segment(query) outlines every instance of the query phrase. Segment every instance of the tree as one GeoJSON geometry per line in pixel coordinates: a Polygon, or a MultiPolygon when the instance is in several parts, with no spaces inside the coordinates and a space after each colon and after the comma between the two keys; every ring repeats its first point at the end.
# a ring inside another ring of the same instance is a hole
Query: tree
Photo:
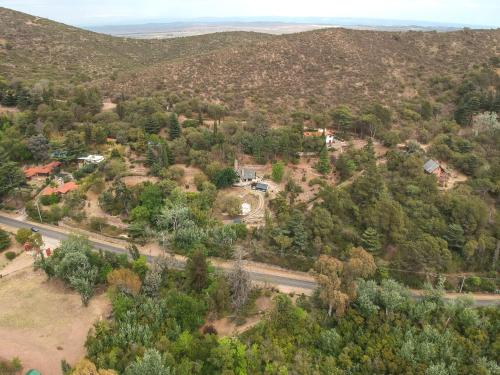
{"type": "Polygon", "coordinates": [[[149,134],[156,134],[158,133],[160,129],[160,125],[158,121],[154,117],[150,116],[151,117],[148,117],[144,123],[144,131],[149,134]]]}
{"type": "Polygon", "coordinates": [[[47,259],[44,257],[36,261],[35,266],[43,269],[49,277],[55,276],[61,279],[67,283],[80,294],[84,305],[87,305],[94,291],[98,276],[98,268],[90,263],[92,248],[88,240],[84,237],[72,235],[66,239],[62,240],[59,248],[55,250],[53,255],[47,259]]]}
{"type": "Polygon", "coordinates": [[[377,231],[373,228],[369,227],[363,232],[362,237],[362,247],[372,253],[376,253],[381,249],[381,245],[377,231]]]}
{"type": "Polygon", "coordinates": [[[19,228],[16,233],[15,238],[18,243],[22,245],[24,245],[28,240],[31,236],[33,232],[30,229],[26,228],[19,228]]]}
{"type": "Polygon", "coordinates": [[[215,185],[218,189],[220,189],[232,186],[234,183],[238,181],[239,177],[233,168],[224,168],[216,173],[212,180],[215,185]]]}
{"type": "Polygon", "coordinates": [[[328,149],[324,146],[321,151],[319,156],[319,160],[316,166],[317,171],[322,174],[327,174],[330,172],[331,168],[330,161],[328,153],[328,149]]]}
{"type": "Polygon", "coordinates": [[[357,293],[357,279],[372,276],[376,270],[376,266],[373,257],[361,248],[353,248],[350,252],[350,258],[345,262],[326,255],[321,255],[315,263],[314,268],[314,273],[319,285],[319,297],[328,307],[328,314],[330,317],[335,308],[336,315],[340,317],[344,314],[350,300],[356,299],[357,293]]]}
{"type": "Polygon", "coordinates": [[[23,369],[23,365],[18,357],[14,357],[12,360],[8,361],[0,358],[0,374],[5,375],[18,375],[21,371],[23,369]]]}
{"type": "Polygon", "coordinates": [[[1,252],[10,247],[11,243],[11,240],[9,235],[8,232],[7,232],[0,228],[0,252],[1,252]]]}
{"type": "Polygon", "coordinates": [[[4,197],[14,189],[22,185],[25,181],[25,177],[23,172],[18,168],[16,163],[8,161],[3,161],[0,164],[0,198],[4,197]]]}
{"type": "Polygon", "coordinates": [[[159,352],[155,349],[147,349],[142,359],[138,359],[127,367],[125,371],[125,375],[171,375],[172,373],[159,352]]]}
{"type": "Polygon", "coordinates": [[[95,364],[90,361],[87,359],[83,359],[78,362],[70,373],[70,375],[117,375],[116,371],[110,370],[103,370],[105,369],[98,370],[95,365],[95,364]]]}
{"type": "Polygon", "coordinates": [[[238,311],[247,303],[251,288],[250,274],[243,268],[243,258],[244,254],[242,250],[238,249],[235,253],[235,255],[232,269],[228,275],[231,297],[231,302],[234,309],[238,311]]]}
{"type": "Polygon", "coordinates": [[[280,183],[282,180],[284,175],[285,169],[283,162],[279,161],[275,163],[274,163],[272,167],[272,180],[277,183],[280,183]]]}
{"type": "Polygon", "coordinates": [[[477,115],[473,117],[473,124],[472,124],[476,137],[479,133],[486,132],[492,132],[495,130],[500,130],[500,124],[497,113],[493,112],[485,112],[477,115]]]}
{"type": "Polygon", "coordinates": [[[172,113],[169,118],[169,131],[170,139],[172,140],[177,138],[180,137],[181,132],[181,128],[176,114],[172,113]]]}
{"type": "Polygon", "coordinates": [[[108,283],[114,288],[122,292],[132,295],[136,295],[140,292],[141,288],[141,281],[138,275],[129,269],[122,268],[111,271],[107,276],[108,283]]]}
{"type": "Polygon", "coordinates": [[[188,259],[186,264],[187,280],[189,287],[195,291],[200,292],[208,286],[209,273],[208,268],[208,264],[206,256],[202,249],[196,249],[193,253],[188,259]]]}
{"type": "Polygon", "coordinates": [[[218,205],[221,211],[227,213],[227,214],[232,216],[239,215],[241,214],[242,204],[242,199],[237,196],[232,195],[228,195],[220,198],[218,205]]]}
{"type": "Polygon", "coordinates": [[[65,134],[64,145],[65,151],[70,159],[75,159],[81,156],[85,150],[85,145],[84,140],[82,134],[72,130],[73,131],[69,131],[65,134]]]}
{"type": "Polygon", "coordinates": [[[450,224],[444,238],[448,244],[449,248],[454,250],[461,251],[465,243],[464,232],[463,228],[458,224],[450,224]]]}
{"type": "Polygon", "coordinates": [[[161,287],[163,280],[163,275],[166,270],[168,265],[166,257],[157,257],[149,268],[144,279],[142,289],[145,294],[151,297],[157,297],[161,287]]]}
{"type": "Polygon", "coordinates": [[[321,255],[318,259],[315,264],[316,278],[319,285],[319,296],[323,303],[327,304],[328,308],[328,315],[331,316],[335,308],[337,316],[342,316],[344,313],[348,302],[349,296],[340,290],[342,282],[341,277],[343,269],[343,263],[335,258],[324,255],[321,255]]]}
{"type": "Polygon", "coordinates": [[[349,107],[345,106],[346,105],[341,105],[333,110],[330,115],[335,125],[337,123],[337,129],[344,131],[349,131],[355,119],[355,117],[352,113],[349,107]]]}
{"type": "Polygon", "coordinates": [[[40,134],[28,138],[27,142],[27,146],[33,157],[34,161],[43,161],[48,159],[49,153],[49,143],[46,137],[40,134]]]}

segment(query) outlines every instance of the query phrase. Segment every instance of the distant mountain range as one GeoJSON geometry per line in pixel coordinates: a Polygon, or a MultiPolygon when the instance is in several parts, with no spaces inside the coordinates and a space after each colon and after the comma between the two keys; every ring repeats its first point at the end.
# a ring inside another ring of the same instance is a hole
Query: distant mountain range
{"type": "Polygon", "coordinates": [[[305,17],[298,18],[284,17],[234,17],[232,18],[200,18],[189,20],[176,20],[129,24],[119,24],[100,26],[82,26],[86,29],[97,32],[111,35],[138,38],[170,38],[184,36],[200,35],[214,32],[237,31],[249,31],[273,34],[285,34],[331,27],[341,27],[353,29],[387,31],[451,31],[460,29],[465,27],[479,29],[491,27],[480,25],[469,25],[408,20],[390,20],[351,18],[305,17]]]}

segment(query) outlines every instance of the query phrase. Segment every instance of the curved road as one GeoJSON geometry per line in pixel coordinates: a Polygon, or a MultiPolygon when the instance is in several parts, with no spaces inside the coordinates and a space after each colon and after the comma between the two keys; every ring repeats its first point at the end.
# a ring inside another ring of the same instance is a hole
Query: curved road
{"type": "MultiPolygon", "coordinates": [[[[290,291],[294,291],[298,293],[302,293],[306,290],[310,294],[316,287],[316,282],[305,280],[304,277],[295,276],[293,272],[285,276],[278,274],[268,267],[264,272],[260,272],[250,269],[248,271],[252,280],[257,282],[261,282],[283,287],[290,291]]],[[[62,229],[54,227],[54,229],[47,225],[40,225],[15,219],[8,216],[5,216],[0,213],[0,224],[15,228],[37,228],[43,236],[60,241],[66,238],[71,234],[62,229]]],[[[95,239],[89,239],[92,246],[96,249],[100,249],[119,254],[129,254],[125,247],[100,241],[95,239]]],[[[477,306],[500,305],[500,295],[472,295],[477,306]]],[[[183,260],[178,259],[176,267],[183,268],[184,264],[183,260]]],[[[413,296],[418,299],[421,298],[419,291],[412,291],[413,296]]],[[[448,299],[452,299],[456,298],[457,294],[451,294],[443,298],[448,299]]],[[[154,256],[144,254],[150,263],[154,258],[154,256]]],[[[222,266],[218,268],[223,270],[222,266]]],[[[283,270],[279,273],[283,274],[283,270]]]]}

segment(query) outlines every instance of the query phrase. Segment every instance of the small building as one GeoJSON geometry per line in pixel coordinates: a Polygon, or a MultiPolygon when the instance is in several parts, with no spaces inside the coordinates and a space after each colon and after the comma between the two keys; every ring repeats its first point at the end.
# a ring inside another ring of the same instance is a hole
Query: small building
{"type": "Polygon", "coordinates": [[[34,177],[40,176],[47,177],[52,174],[55,170],[61,166],[61,163],[58,161],[54,161],[52,162],[42,166],[38,166],[26,168],[23,171],[27,179],[30,179],[34,177]]]}
{"type": "Polygon", "coordinates": [[[257,174],[255,170],[253,169],[244,167],[240,168],[237,159],[235,159],[234,162],[234,170],[237,174],[239,176],[240,182],[239,180],[240,183],[245,182],[252,182],[256,180],[257,178],[257,174]]]}
{"type": "Polygon", "coordinates": [[[240,177],[240,181],[243,182],[247,182],[255,180],[257,176],[255,170],[247,168],[243,168],[238,172],[237,172],[240,177]]]}
{"type": "Polygon", "coordinates": [[[99,164],[103,162],[105,160],[104,156],[100,155],[92,155],[92,154],[85,157],[81,157],[77,159],[82,162],[84,164],[99,164]]]}
{"type": "Polygon", "coordinates": [[[328,148],[330,148],[334,146],[335,142],[337,142],[340,140],[336,140],[334,134],[333,130],[330,130],[325,128],[323,129],[316,129],[312,131],[305,131],[303,134],[304,137],[324,137],[325,139],[325,143],[328,148]]]}
{"type": "Polygon", "coordinates": [[[46,196],[54,194],[58,195],[60,194],[64,195],[71,191],[78,189],[78,185],[73,181],[64,184],[56,188],[48,187],[45,188],[41,193],[42,196],[46,196]]]}
{"type": "Polygon", "coordinates": [[[254,190],[262,191],[263,192],[267,192],[269,188],[269,185],[264,183],[259,182],[251,185],[251,188],[254,190]]]}
{"type": "Polygon", "coordinates": [[[438,161],[431,159],[429,159],[423,166],[423,168],[426,173],[435,175],[438,179],[440,184],[444,186],[446,183],[448,178],[448,174],[447,172],[438,161]]]}

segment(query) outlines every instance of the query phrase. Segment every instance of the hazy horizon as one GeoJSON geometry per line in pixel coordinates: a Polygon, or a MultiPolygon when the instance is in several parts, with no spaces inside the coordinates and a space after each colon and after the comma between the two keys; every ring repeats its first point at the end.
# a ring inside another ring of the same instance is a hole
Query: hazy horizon
{"type": "Polygon", "coordinates": [[[298,0],[276,0],[271,2],[264,0],[174,0],[166,2],[159,0],[144,0],[139,3],[132,0],[109,0],[105,2],[94,0],[80,1],[76,3],[60,0],[0,0],[0,6],[80,27],[90,27],[120,25],[136,25],[154,23],[228,21],[256,21],[283,20],[289,23],[311,23],[303,19],[316,20],[346,20],[369,21],[371,25],[378,22],[386,26],[388,21],[402,25],[453,26],[500,27],[500,2],[492,0],[422,0],[417,2],[410,0],[352,0],[348,3],[341,1],[311,0],[306,3],[298,0]]]}

